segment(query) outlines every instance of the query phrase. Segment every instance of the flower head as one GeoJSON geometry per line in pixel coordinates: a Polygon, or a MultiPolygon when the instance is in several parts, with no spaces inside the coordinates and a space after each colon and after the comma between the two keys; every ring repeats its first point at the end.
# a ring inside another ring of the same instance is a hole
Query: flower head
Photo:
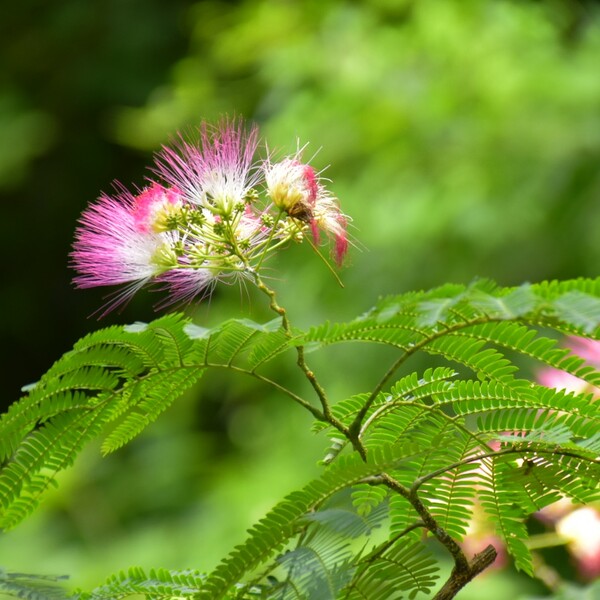
{"type": "Polygon", "coordinates": [[[276,163],[268,161],[264,164],[265,180],[268,194],[275,206],[302,220],[311,215],[319,190],[319,185],[315,171],[310,165],[304,164],[296,157],[288,157],[281,161],[276,163]]]}
{"type": "Polygon", "coordinates": [[[334,257],[340,265],[349,246],[346,231],[348,218],[342,214],[337,200],[326,188],[312,166],[302,162],[300,152],[279,162],[268,160],[260,165],[254,161],[258,140],[257,128],[253,127],[247,132],[240,121],[223,120],[216,128],[201,125],[198,145],[181,139],[174,147],[164,147],[157,156],[154,172],[159,178],[135,195],[120,187],[114,196],[103,196],[82,214],[72,254],[73,267],[79,272],[74,281],[78,287],[127,284],[108,305],[108,310],[125,302],[143,285],[155,283],[169,294],[159,307],[208,295],[217,282],[232,283],[248,280],[255,281],[266,257],[289,242],[301,242],[310,229],[317,244],[321,230],[335,242],[334,257]],[[262,199],[256,187],[263,182],[267,194],[262,199]]]}
{"type": "Polygon", "coordinates": [[[77,229],[72,257],[75,267],[80,273],[75,279],[75,283],[81,288],[135,282],[140,282],[140,285],[165,269],[165,259],[170,255],[170,248],[177,239],[177,234],[172,232],[157,232],[150,227],[147,198],[150,193],[155,194],[150,190],[144,190],[139,196],[134,196],[125,189],[113,197],[104,195],[84,212],[80,220],[81,227],[77,229]]]}
{"type": "Polygon", "coordinates": [[[258,173],[253,167],[253,159],[258,143],[258,130],[253,126],[247,134],[242,123],[224,120],[215,128],[211,128],[205,122],[200,129],[200,143],[196,145],[181,139],[175,148],[165,147],[157,156],[157,173],[170,185],[180,190],[188,202],[202,206],[220,215],[229,216],[236,207],[245,203],[251,190],[258,180],[258,173]]]}
{"type": "Polygon", "coordinates": [[[286,157],[281,162],[265,161],[263,167],[267,192],[274,205],[295,220],[309,224],[315,242],[319,243],[321,230],[334,240],[334,257],[337,264],[341,265],[347,252],[349,243],[347,233],[348,217],[341,212],[337,199],[327,190],[318,174],[313,167],[301,161],[301,149],[292,157],[286,157]]]}
{"type": "Polygon", "coordinates": [[[79,273],[73,281],[80,288],[128,284],[107,306],[106,311],[128,301],[134,293],[149,283],[156,282],[169,289],[172,300],[162,305],[180,301],[188,301],[212,288],[219,275],[218,270],[206,268],[209,259],[219,253],[218,246],[223,238],[214,232],[215,216],[189,205],[175,188],[166,188],[155,182],[135,196],[124,189],[114,197],[103,196],[83,213],[72,253],[73,266],[79,273]]]}

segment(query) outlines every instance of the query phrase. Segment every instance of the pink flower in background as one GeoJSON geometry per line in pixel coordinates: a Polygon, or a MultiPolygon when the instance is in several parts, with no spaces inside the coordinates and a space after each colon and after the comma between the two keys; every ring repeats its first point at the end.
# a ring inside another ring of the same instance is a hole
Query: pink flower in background
{"type": "MultiPolygon", "coordinates": [[[[536,516],[541,521],[554,528],[556,532],[566,540],[568,550],[576,561],[578,570],[584,579],[590,580],[600,576],[600,511],[594,505],[576,509],[568,498],[564,498],[540,510],[536,516]]],[[[596,398],[600,398],[600,389],[577,377],[559,369],[545,368],[538,373],[537,380],[542,385],[578,394],[593,393],[596,398]]],[[[600,342],[582,337],[569,337],[566,345],[578,356],[584,359],[589,365],[600,366],[600,342]]]]}
{"type": "MultiPolygon", "coordinates": [[[[536,512],[535,517],[551,531],[559,535],[551,535],[552,545],[564,544],[574,559],[582,577],[589,580],[600,576],[600,512],[597,507],[591,506],[580,508],[575,507],[571,499],[565,497],[536,512]]],[[[505,566],[507,557],[503,542],[494,533],[477,503],[474,507],[472,520],[462,546],[466,553],[475,554],[491,543],[499,552],[493,567],[505,566]]],[[[542,385],[575,393],[593,393],[600,398],[600,391],[584,381],[570,374],[555,368],[546,368],[539,371],[537,375],[538,382],[542,385]]],[[[600,342],[580,337],[570,337],[566,345],[578,356],[582,358],[588,363],[600,366],[600,342]]],[[[501,447],[497,441],[489,445],[496,451],[501,447]]]]}
{"type": "Polygon", "coordinates": [[[570,513],[573,509],[573,503],[569,498],[563,497],[563,498],[555,502],[544,507],[535,514],[536,518],[541,522],[549,526],[555,527],[556,523],[566,515],[570,513]]]}
{"type": "MultiPolygon", "coordinates": [[[[593,392],[595,396],[600,397],[600,389],[597,388],[567,372],[552,368],[546,368],[539,371],[537,377],[538,381],[541,385],[579,394],[593,392]]],[[[581,357],[588,363],[597,367],[600,366],[600,342],[580,337],[569,337],[567,345],[576,355],[581,357]]]]}
{"type": "Polygon", "coordinates": [[[577,561],[579,571],[584,578],[590,580],[600,576],[600,512],[594,508],[590,506],[577,509],[558,520],[555,531],[568,540],[568,546],[572,554],[577,561]]]}

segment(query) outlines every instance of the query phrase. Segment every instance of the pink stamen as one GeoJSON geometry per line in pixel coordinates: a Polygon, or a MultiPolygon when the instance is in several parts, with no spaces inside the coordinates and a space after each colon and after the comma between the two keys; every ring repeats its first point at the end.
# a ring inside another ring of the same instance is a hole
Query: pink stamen
{"type": "Polygon", "coordinates": [[[309,165],[304,165],[304,170],[303,175],[308,193],[308,199],[311,204],[314,204],[317,198],[319,190],[319,185],[317,177],[314,169],[309,165]]]}
{"type": "Polygon", "coordinates": [[[344,233],[337,235],[335,239],[335,259],[338,266],[342,265],[349,246],[348,240],[346,236],[344,230],[344,233]]]}
{"type": "Polygon", "coordinates": [[[158,207],[166,202],[172,204],[176,204],[180,199],[180,191],[175,187],[167,189],[158,183],[153,182],[151,186],[147,187],[136,197],[133,212],[133,217],[137,230],[144,234],[151,231],[155,211],[158,207]]]}
{"type": "Polygon", "coordinates": [[[319,226],[316,220],[312,219],[310,222],[310,224],[312,235],[314,240],[317,245],[320,243],[320,233],[319,226]]]}

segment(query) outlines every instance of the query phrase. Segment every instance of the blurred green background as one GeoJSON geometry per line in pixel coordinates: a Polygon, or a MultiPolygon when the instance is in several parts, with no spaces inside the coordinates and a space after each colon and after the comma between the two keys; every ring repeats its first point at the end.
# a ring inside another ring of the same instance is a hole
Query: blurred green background
{"type": "MultiPolygon", "coordinates": [[[[293,247],[271,263],[273,282],[297,327],[352,317],[370,307],[379,295],[487,276],[507,285],[558,277],[597,276],[600,248],[600,4],[582,0],[347,0],[162,1],[158,0],[29,0],[0,7],[0,192],[2,196],[2,293],[0,297],[0,338],[3,350],[4,407],[17,398],[21,386],[33,381],[78,338],[101,325],[152,319],[155,296],[146,292],[99,324],[88,316],[102,304],[103,290],[74,291],[67,259],[77,218],[85,206],[115,181],[142,186],[154,151],[177,132],[225,114],[238,114],[258,123],[270,146],[291,153],[299,142],[310,142],[306,155],[325,172],[351,221],[356,244],[341,275],[346,287],[342,290],[308,247],[293,247]]],[[[316,474],[326,440],[311,437],[309,417],[256,383],[220,373],[209,377],[133,444],[105,460],[91,447],[37,513],[19,528],[0,536],[0,564],[12,570],[70,574],[74,585],[97,585],[111,572],[130,565],[209,569],[235,543],[244,539],[244,530],[283,495],[316,474]]],[[[342,347],[310,359],[335,399],[367,389],[389,357],[383,349],[369,357],[342,347]]],[[[189,309],[198,323],[209,327],[230,316],[270,319],[262,297],[227,287],[218,289],[211,301],[189,309]]],[[[505,598],[543,589],[506,570],[485,577],[459,598],[505,598]]],[[[273,376],[284,379],[295,377],[292,360],[281,362],[273,376]]],[[[565,576],[576,577],[575,571],[559,556],[565,576]]]]}

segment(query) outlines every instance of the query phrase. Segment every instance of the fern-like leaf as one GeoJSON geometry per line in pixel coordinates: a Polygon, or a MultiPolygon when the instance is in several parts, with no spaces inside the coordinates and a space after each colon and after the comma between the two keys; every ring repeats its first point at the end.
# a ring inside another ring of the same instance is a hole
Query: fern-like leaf
{"type": "Polygon", "coordinates": [[[438,567],[435,560],[427,550],[423,544],[410,540],[401,540],[380,556],[367,558],[363,564],[359,566],[353,579],[341,597],[345,600],[398,600],[405,597],[414,598],[419,592],[428,594],[438,578],[438,567]]]}
{"type": "Polygon", "coordinates": [[[20,598],[26,600],[67,600],[67,592],[61,585],[62,581],[67,577],[59,576],[53,576],[8,572],[0,568],[0,595],[6,597],[20,598]]]}
{"type": "Polygon", "coordinates": [[[15,525],[35,508],[60,471],[70,466],[86,444],[110,430],[101,447],[104,453],[111,452],[133,439],[199,379],[207,368],[232,368],[253,375],[257,369],[292,345],[288,337],[280,328],[280,318],[263,325],[249,320],[231,320],[211,330],[203,330],[194,326],[182,315],[174,313],[150,322],[121,327],[113,326],[87,335],[75,344],[73,350],[62,356],[34,386],[0,418],[0,459],[7,462],[0,474],[0,526],[7,528],[15,525]]]}
{"type": "Polygon", "coordinates": [[[533,572],[532,556],[526,544],[528,537],[527,529],[524,523],[525,512],[514,503],[513,496],[510,491],[510,472],[514,467],[501,457],[497,459],[486,460],[483,464],[485,471],[479,479],[480,484],[485,487],[479,491],[480,501],[486,513],[494,524],[497,532],[504,541],[509,552],[515,561],[516,567],[532,576],[533,572]]]}
{"type": "Polygon", "coordinates": [[[365,464],[357,455],[341,457],[332,466],[328,468],[322,477],[310,483],[300,491],[293,493],[280,503],[250,530],[250,536],[243,545],[236,547],[222,563],[211,573],[198,597],[214,600],[224,597],[228,590],[246,573],[257,567],[280,549],[291,538],[297,533],[304,523],[304,516],[314,507],[318,506],[337,492],[360,482],[361,479],[376,475],[386,470],[392,470],[405,459],[424,451],[415,445],[409,444],[375,449],[365,464]]]}
{"type": "Polygon", "coordinates": [[[147,600],[172,600],[176,598],[193,598],[202,585],[204,577],[199,571],[189,570],[177,571],[162,569],[153,569],[147,572],[139,567],[132,567],[126,572],[121,572],[111,577],[102,585],[89,592],[78,592],[72,600],[120,600],[141,595],[147,600]]]}

